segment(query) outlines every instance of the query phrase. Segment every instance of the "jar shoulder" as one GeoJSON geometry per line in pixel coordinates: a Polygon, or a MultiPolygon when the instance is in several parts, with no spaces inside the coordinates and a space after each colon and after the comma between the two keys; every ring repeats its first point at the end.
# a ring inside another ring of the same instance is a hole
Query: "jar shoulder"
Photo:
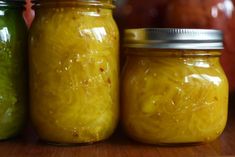
{"type": "Polygon", "coordinates": [[[123,71],[123,76],[127,80],[133,80],[134,77],[137,80],[142,81],[146,79],[145,81],[155,83],[153,84],[164,83],[168,83],[173,82],[171,83],[185,84],[189,83],[196,84],[211,83],[216,86],[223,86],[227,88],[227,84],[228,84],[226,76],[222,68],[218,57],[212,57],[206,58],[208,57],[191,58],[185,57],[181,58],[173,57],[150,57],[152,58],[146,57],[131,57],[129,56],[126,61],[125,67],[123,71]]]}
{"type": "Polygon", "coordinates": [[[47,41],[51,39],[53,40],[53,43],[62,43],[68,39],[70,43],[74,42],[79,43],[89,40],[89,42],[102,43],[108,43],[112,42],[119,41],[119,32],[116,24],[112,16],[111,12],[105,13],[98,13],[97,10],[91,10],[91,11],[75,9],[74,10],[70,8],[71,9],[60,9],[56,11],[56,9],[51,11],[50,9],[45,12],[40,11],[37,15],[33,23],[32,27],[30,31],[30,39],[34,38],[45,37],[43,40],[47,41]],[[47,37],[50,36],[50,38],[47,37]]]}

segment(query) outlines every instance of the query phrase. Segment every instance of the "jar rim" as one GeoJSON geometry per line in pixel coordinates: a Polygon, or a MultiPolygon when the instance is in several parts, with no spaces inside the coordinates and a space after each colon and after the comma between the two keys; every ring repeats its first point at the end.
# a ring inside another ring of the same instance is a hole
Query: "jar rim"
{"type": "Polygon", "coordinates": [[[213,29],[187,29],[167,28],[141,28],[137,29],[127,29],[125,30],[124,41],[124,47],[135,48],[145,48],[166,49],[170,49],[201,50],[221,50],[224,48],[223,43],[223,35],[222,31],[213,29]]]}
{"type": "Polygon", "coordinates": [[[56,2],[56,4],[60,4],[64,6],[68,6],[72,4],[75,4],[79,6],[91,6],[96,7],[107,8],[111,9],[115,8],[115,5],[114,4],[116,0],[107,0],[107,2],[102,2],[99,0],[48,0],[50,1],[46,0],[31,0],[32,4],[33,2],[33,7],[42,7],[53,6],[56,2]]]}

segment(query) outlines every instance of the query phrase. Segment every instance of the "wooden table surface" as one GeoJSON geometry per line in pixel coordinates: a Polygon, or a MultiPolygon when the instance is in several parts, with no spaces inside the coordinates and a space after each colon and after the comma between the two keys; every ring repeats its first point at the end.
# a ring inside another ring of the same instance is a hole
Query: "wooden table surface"
{"type": "Polygon", "coordinates": [[[117,131],[109,140],[91,145],[85,145],[66,147],[53,146],[40,143],[30,129],[27,130],[23,136],[13,140],[1,142],[0,145],[0,157],[81,157],[146,157],[195,157],[205,157],[203,156],[214,157],[221,156],[228,157],[235,156],[235,106],[235,101],[230,103],[229,121],[224,133],[219,139],[209,144],[193,146],[169,147],[162,147],[150,145],[146,145],[135,142],[127,138],[121,131],[117,131]]]}

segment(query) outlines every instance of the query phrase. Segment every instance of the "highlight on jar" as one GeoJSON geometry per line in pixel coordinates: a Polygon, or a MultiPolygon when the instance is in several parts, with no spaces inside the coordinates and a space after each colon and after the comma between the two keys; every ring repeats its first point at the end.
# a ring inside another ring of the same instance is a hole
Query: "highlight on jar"
{"type": "Polygon", "coordinates": [[[24,22],[22,15],[24,8],[25,0],[2,0],[0,3],[0,140],[5,140],[19,135],[25,125],[26,121],[27,89],[27,68],[26,64],[27,60],[27,28],[24,22]]]}
{"type": "Polygon", "coordinates": [[[191,144],[205,143],[213,141],[221,135],[226,125],[228,109],[228,82],[219,60],[223,46],[223,36],[221,31],[215,30],[191,29],[161,29],[150,28],[146,29],[129,29],[125,31],[125,51],[126,59],[122,75],[121,99],[122,124],[127,134],[133,139],[144,143],[164,145],[191,144]]]}
{"type": "Polygon", "coordinates": [[[112,15],[112,10],[114,6],[111,1],[93,1],[73,0],[69,1],[65,0],[39,0],[34,7],[36,15],[35,19],[30,30],[29,41],[30,88],[30,113],[34,127],[40,139],[50,143],[61,144],[68,144],[91,143],[107,139],[114,131],[118,122],[119,110],[119,34],[118,29],[112,15]]]}

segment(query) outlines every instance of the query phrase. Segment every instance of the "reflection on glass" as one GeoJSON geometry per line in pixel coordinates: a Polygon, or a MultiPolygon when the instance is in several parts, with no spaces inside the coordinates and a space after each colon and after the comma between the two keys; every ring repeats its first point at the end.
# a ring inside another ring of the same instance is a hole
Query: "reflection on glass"
{"type": "Polygon", "coordinates": [[[85,37],[88,36],[92,38],[94,38],[94,40],[96,40],[100,42],[103,42],[103,40],[107,34],[105,28],[103,27],[97,27],[89,29],[84,29],[79,31],[81,35],[81,36],[85,37]]]}
{"type": "Polygon", "coordinates": [[[6,42],[10,41],[10,37],[12,37],[10,35],[7,27],[3,27],[0,31],[0,37],[2,42],[6,42]]]}

